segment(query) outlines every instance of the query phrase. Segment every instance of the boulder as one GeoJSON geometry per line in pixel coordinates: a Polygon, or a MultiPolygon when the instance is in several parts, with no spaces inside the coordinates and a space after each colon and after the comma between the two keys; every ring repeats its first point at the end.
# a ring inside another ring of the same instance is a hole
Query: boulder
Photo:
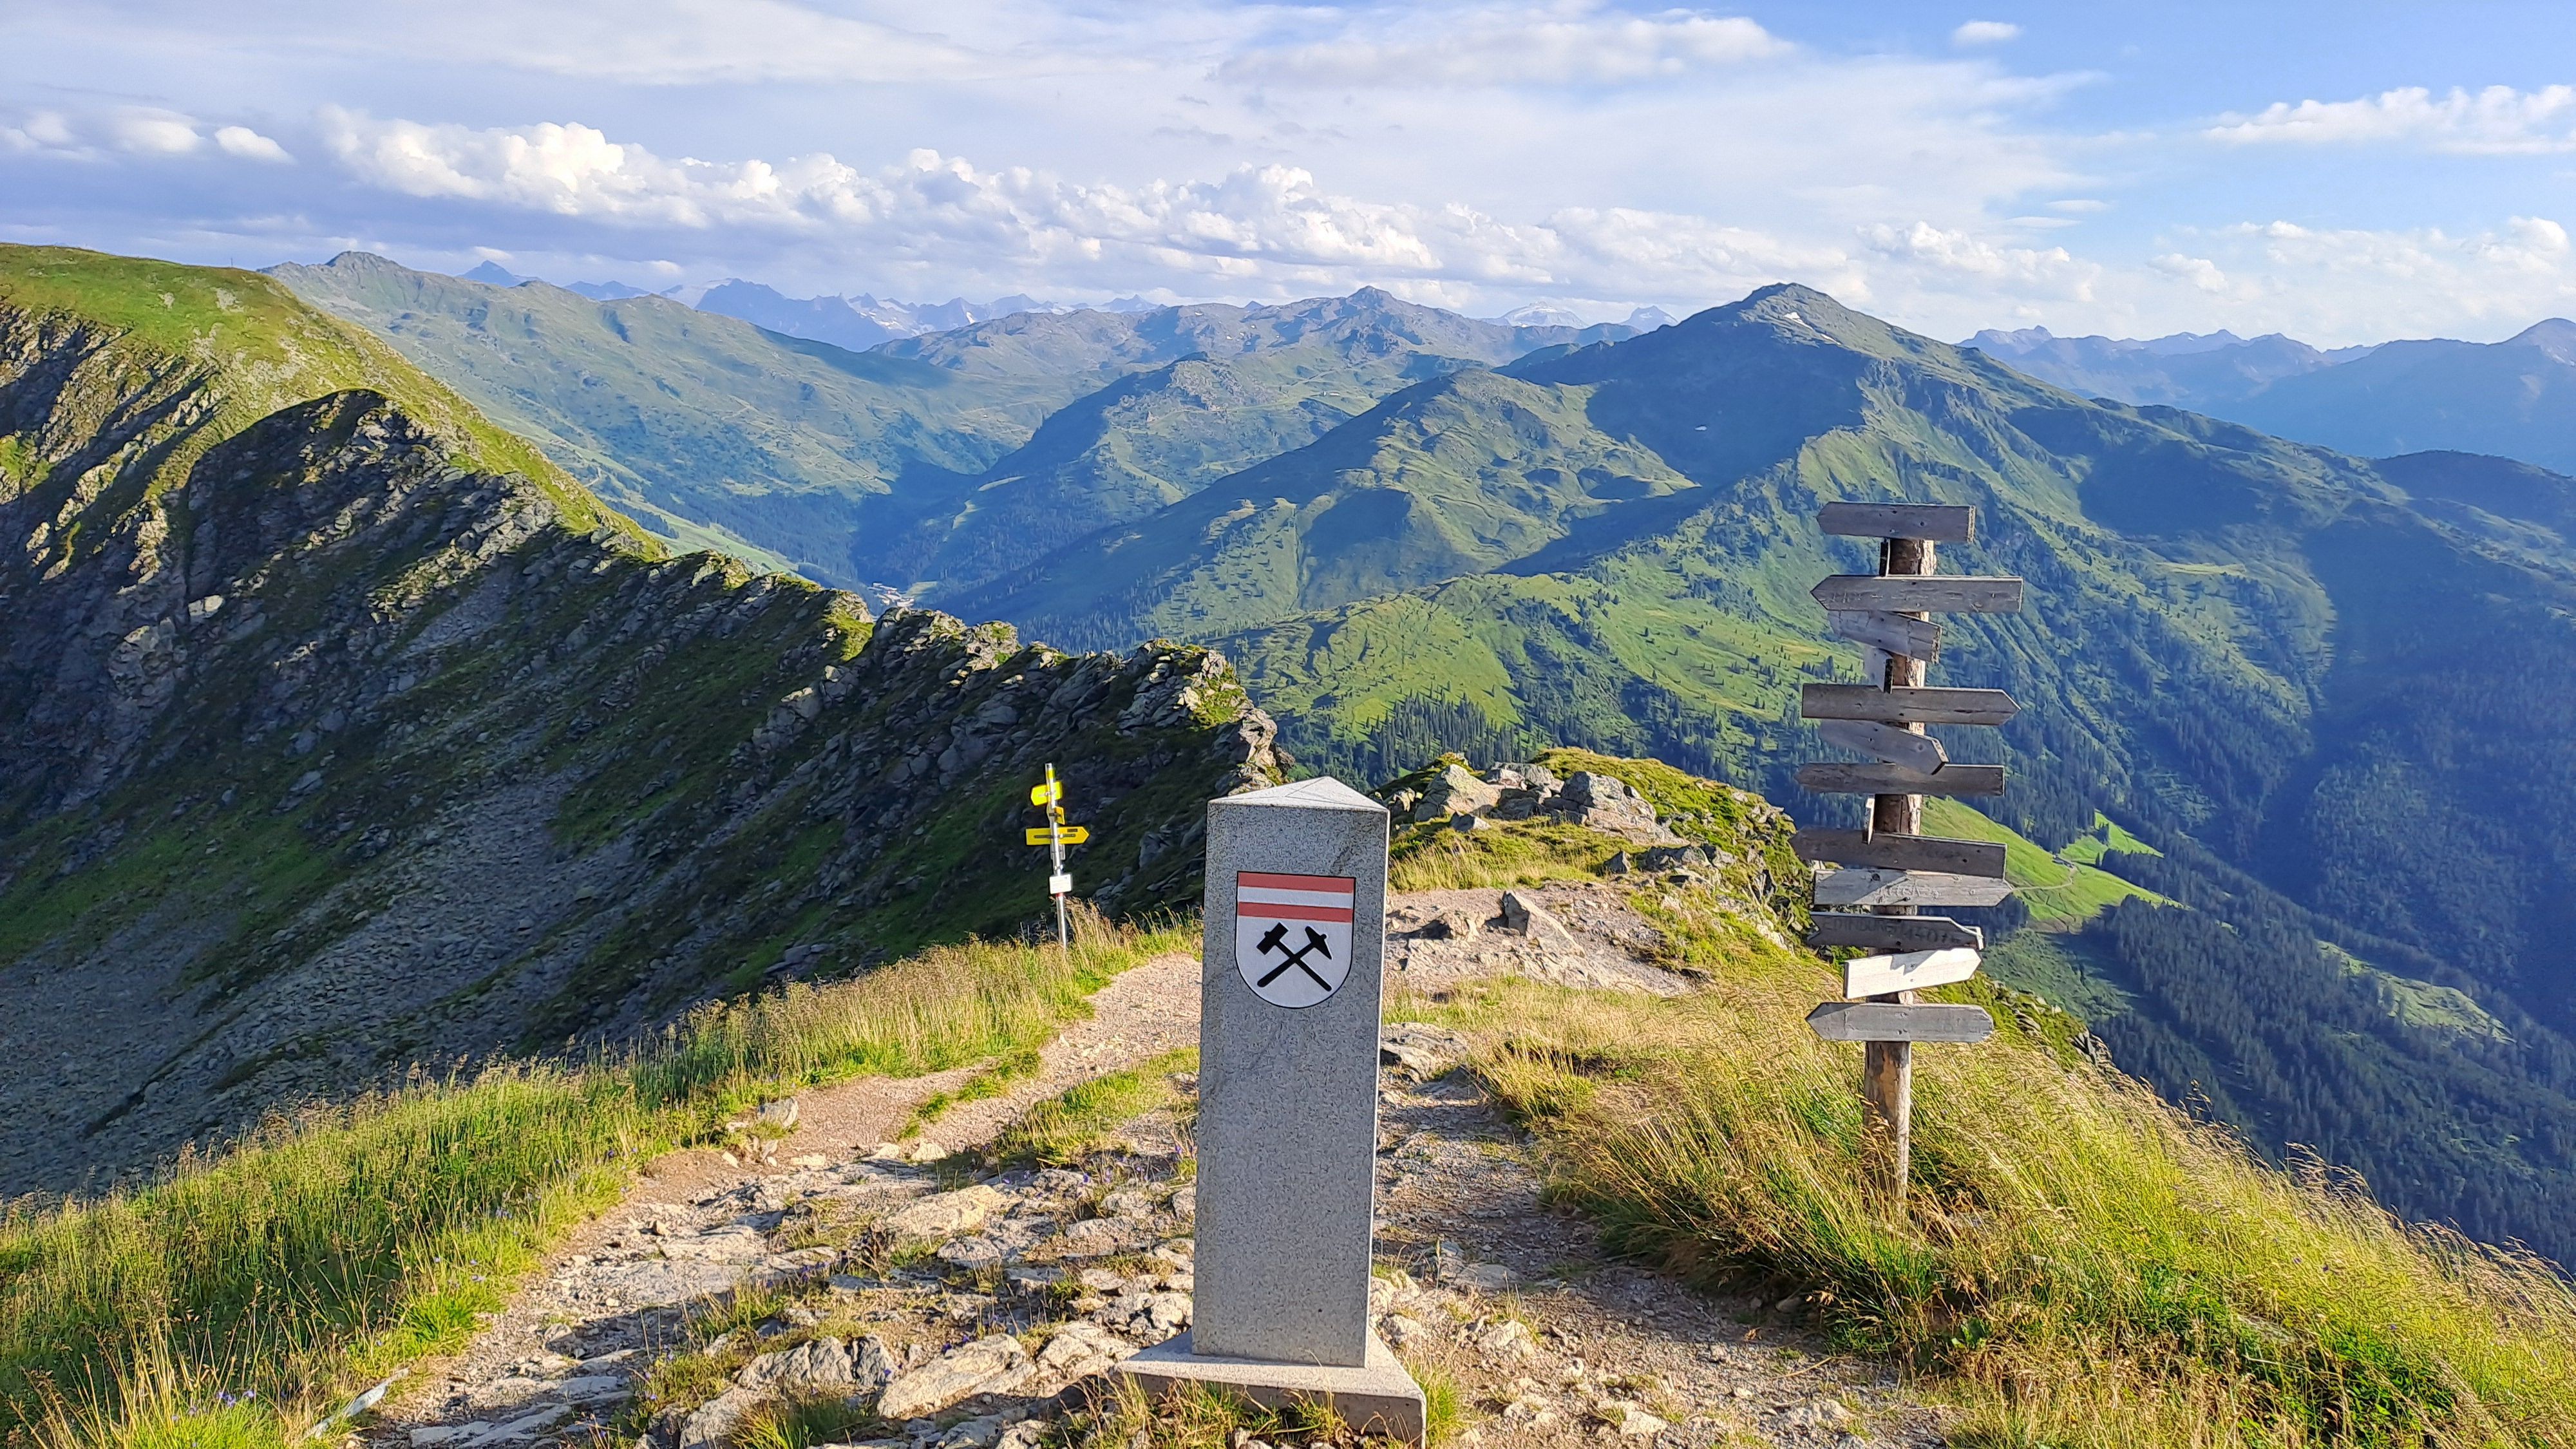
{"type": "Polygon", "coordinates": [[[1571,932],[1561,921],[1532,898],[1515,891],[1507,891],[1501,897],[1501,908],[1505,928],[1523,935],[1536,942],[1563,950],[1578,950],[1579,946],[1571,932]]]}
{"type": "Polygon", "coordinates": [[[1477,777],[1460,765],[1453,763],[1446,766],[1428,784],[1412,813],[1416,821],[1429,821],[1460,814],[1473,815],[1492,808],[1501,799],[1501,791],[1477,777]]]}
{"type": "Polygon", "coordinates": [[[1010,1201],[1005,1195],[989,1186],[978,1184],[960,1190],[927,1196],[888,1218],[885,1226],[897,1233],[916,1238],[949,1238],[971,1233],[982,1227],[994,1212],[1010,1201]]]}
{"type": "Polygon", "coordinates": [[[1418,1079],[1426,1081],[1445,1074],[1467,1055],[1467,1041],[1460,1033],[1448,1029],[1413,1023],[1385,1028],[1381,1034],[1381,1065],[1401,1068],[1418,1079]]]}
{"type": "Polygon", "coordinates": [[[1034,1378],[1034,1364],[1015,1339],[1007,1335],[993,1335],[964,1345],[920,1366],[893,1376],[880,1397],[876,1412],[882,1418],[901,1421],[930,1415],[980,1393],[1010,1393],[1034,1378]]]}
{"type": "Polygon", "coordinates": [[[810,1397],[829,1393],[845,1395],[880,1388],[892,1374],[889,1356],[882,1342],[872,1337],[850,1344],[826,1336],[785,1351],[759,1355],[737,1374],[737,1384],[746,1389],[771,1391],[793,1397],[810,1397]]]}
{"type": "Polygon", "coordinates": [[[676,1449],[723,1449],[749,1412],[769,1398],[765,1392],[737,1386],[702,1404],[682,1423],[676,1449]]]}
{"type": "Polygon", "coordinates": [[[1652,804],[1623,782],[1609,775],[1586,771],[1573,774],[1547,808],[1551,812],[1575,823],[1645,844],[1678,845],[1683,841],[1657,820],[1652,804]]]}
{"type": "Polygon", "coordinates": [[[1135,1351],[1131,1342],[1092,1322],[1079,1320],[1063,1325],[1042,1347],[1034,1362],[1041,1383],[1066,1384],[1103,1371],[1135,1351]]]}

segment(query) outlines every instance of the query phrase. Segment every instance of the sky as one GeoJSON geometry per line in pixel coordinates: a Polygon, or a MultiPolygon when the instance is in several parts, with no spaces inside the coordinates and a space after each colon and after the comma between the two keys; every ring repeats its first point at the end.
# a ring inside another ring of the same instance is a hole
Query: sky
{"type": "Polygon", "coordinates": [[[0,7],[0,238],[254,267],[362,249],[453,272],[490,259],[519,274],[660,288],[743,276],[797,295],[1274,301],[1376,287],[1480,316],[1539,302],[1605,321],[1647,304],[1681,315],[1787,280],[1934,336],[2040,325],[2059,333],[2285,332],[2324,347],[2434,334],[2493,341],[2576,304],[2576,6],[2508,3],[1774,4],[1706,9],[1600,3],[1223,4],[1215,0],[624,0],[616,5],[536,1],[10,0],[0,7]]]}

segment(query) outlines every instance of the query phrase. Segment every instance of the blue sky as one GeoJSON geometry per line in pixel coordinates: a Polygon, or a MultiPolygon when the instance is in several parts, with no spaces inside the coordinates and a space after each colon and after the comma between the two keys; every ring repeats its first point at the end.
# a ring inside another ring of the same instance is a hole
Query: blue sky
{"type": "Polygon", "coordinates": [[[2490,339],[2576,308],[2576,7],[2502,4],[1762,5],[1716,8],[1447,0],[1391,5],[1243,5],[1201,0],[883,4],[854,0],[635,0],[615,6],[460,0],[428,5],[269,0],[255,8],[153,0],[15,0],[0,13],[0,236],[254,266],[360,247],[454,271],[488,257],[529,275],[659,286],[744,275],[802,294],[1280,299],[1372,285],[1484,315],[1536,300],[1606,319],[1646,302],[1685,312],[1790,279],[1935,335],[2040,323],[2060,332],[2283,331],[2326,345],[2434,334],[2490,339]]]}

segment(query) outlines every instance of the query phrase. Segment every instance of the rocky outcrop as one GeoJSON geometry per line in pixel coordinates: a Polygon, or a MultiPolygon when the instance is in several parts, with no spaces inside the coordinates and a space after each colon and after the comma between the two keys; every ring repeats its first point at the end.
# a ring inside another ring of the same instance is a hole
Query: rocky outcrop
{"type": "MultiPolygon", "coordinates": [[[[289,1100],[336,1097],[423,1064],[633,1032],[707,997],[793,977],[847,975],[932,939],[1013,932],[1045,909],[1043,855],[1022,845],[1027,786],[1052,762],[1093,840],[1072,858],[1078,893],[1116,912],[1194,898],[1202,801],[1279,778],[1273,731],[1213,652],[1173,647],[1073,656],[927,611],[872,617],[858,599],[711,555],[665,558],[559,477],[497,470],[525,446],[410,399],[444,396],[389,355],[354,351],[368,384],[267,407],[281,374],[113,326],[78,308],[34,309],[0,289],[0,732],[0,977],[9,1007],[0,1062],[0,1194],[63,1187],[235,1131],[289,1100]]],[[[236,347],[267,325],[311,355],[337,327],[284,296],[217,291],[236,347]]]]}

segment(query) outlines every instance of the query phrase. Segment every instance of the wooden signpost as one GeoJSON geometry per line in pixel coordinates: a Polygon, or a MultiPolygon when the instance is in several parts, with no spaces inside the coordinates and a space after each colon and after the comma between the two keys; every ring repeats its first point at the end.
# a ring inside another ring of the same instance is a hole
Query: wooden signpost
{"type": "Polygon", "coordinates": [[[1892,1201],[1903,1203],[1910,1166],[1911,1049],[1914,1042],[1980,1043],[1993,1031],[1991,1017],[1976,1006],[1917,1003],[1916,990],[1970,979],[1979,966],[1983,933],[1948,918],[1916,914],[1921,906],[1994,906],[2010,895],[2001,845],[1921,834],[1924,796],[1997,796],[2005,783],[2001,766],[1953,765],[1925,725],[2001,725],[2019,708],[2002,690],[1926,688],[1926,666],[1938,656],[1942,629],[1929,615],[1938,612],[2018,612],[2024,583],[2018,578],[1944,576],[1934,573],[1937,543],[1973,541],[1975,510],[1966,506],[1837,502],[1825,505],[1818,520],[1825,533],[1881,540],[1879,573],[1828,577],[1813,590],[1835,635],[1865,647],[1864,684],[1810,684],[1802,690],[1801,711],[1826,743],[1871,757],[1876,764],[1818,763],[1801,767],[1797,779],[1810,790],[1872,796],[1865,828],[1800,830],[1793,843],[1803,859],[1837,867],[1816,874],[1810,946],[1860,948],[1878,953],[1845,963],[1846,1001],[1822,1004],[1807,1019],[1821,1039],[1864,1043],[1864,1092],[1877,1142],[1876,1169],[1892,1201]]]}

